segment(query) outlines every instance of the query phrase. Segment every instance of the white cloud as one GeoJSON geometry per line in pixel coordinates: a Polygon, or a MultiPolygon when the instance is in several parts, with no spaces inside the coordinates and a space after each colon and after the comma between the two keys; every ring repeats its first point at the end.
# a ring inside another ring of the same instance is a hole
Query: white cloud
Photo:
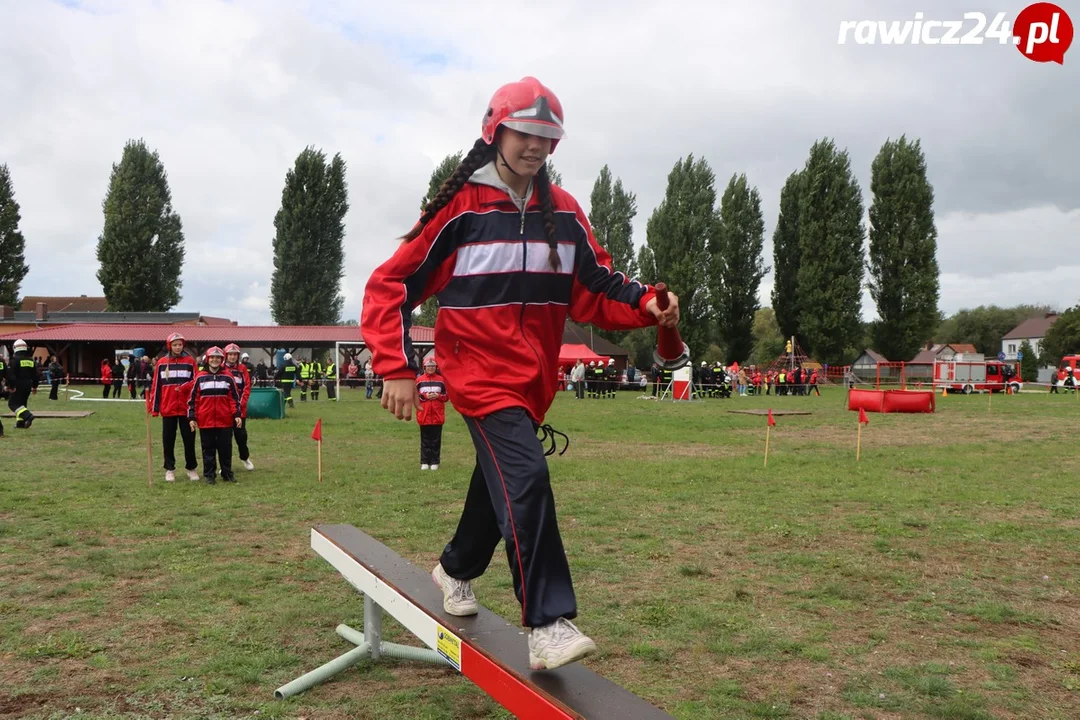
{"type": "MultiPolygon", "coordinates": [[[[559,0],[518,5],[485,1],[384,3],[186,0],[87,2],[75,9],[58,3],[0,1],[0,161],[9,163],[22,213],[31,271],[23,285],[24,294],[99,293],[95,247],[109,172],[127,139],[143,137],[163,158],[187,240],[182,308],[249,322],[267,322],[273,226],[285,173],[304,146],[313,145],[347,160],[350,197],[346,246],[345,317],[358,318],[365,280],[414,221],[430,172],[443,156],[471,145],[488,98],[500,83],[533,73],[560,93],[570,134],[553,158],[568,188],[587,208],[592,182],[605,162],[638,197],[637,243],[643,242],[648,215],[663,196],[667,173],[687,153],[707,157],[721,183],[743,171],[761,192],[770,236],[783,179],[802,165],[811,142],[827,134],[848,150],[869,205],[869,165],[881,142],[902,133],[922,138],[937,195],[943,309],[1010,299],[1072,305],[1069,253],[1056,251],[1077,238],[1080,142],[1075,134],[1080,76],[1068,54],[1064,66],[1029,63],[1010,47],[837,47],[836,30],[841,19],[911,17],[911,3],[771,3],[767,6],[559,0]]],[[[934,3],[939,16],[962,17],[964,5],[934,3]]]]}

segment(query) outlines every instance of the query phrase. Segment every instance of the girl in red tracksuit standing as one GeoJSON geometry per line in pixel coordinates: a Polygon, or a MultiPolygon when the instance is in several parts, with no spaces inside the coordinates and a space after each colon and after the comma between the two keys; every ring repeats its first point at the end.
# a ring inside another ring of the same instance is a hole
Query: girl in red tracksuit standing
{"type": "Polygon", "coordinates": [[[184,351],[185,339],[180,333],[173,333],[167,339],[168,353],[156,362],[150,395],[147,399],[148,410],[155,417],[162,416],[164,467],[166,471],[165,480],[172,483],[175,479],[175,459],[174,452],[177,429],[179,428],[184,448],[185,466],[189,479],[197,481],[199,477],[195,470],[197,466],[194,432],[189,429],[187,404],[196,372],[195,360],[184,351]]]}
{"type": "Polygon", "coordinates": [[[250,459],[250,453],[248,445],[248,433],[246,427],[247,408],[251,390],[251,375],[249,369],[240,360],[240,348],[235,344],[228,344],[224,350],[225,354],[225,368],[234,377],[240,397],[240,411],[241,423],[234,432],[240,460],[248,471],[254,470],[254,466],[250,459]]]}
{"type": "Polygon", "coordinates": [[[239,392],[233,374],[224,368],[225,352],[219,347],[215,346],[206,351],[206,368],[197,372],[191,391],[188,403],[188,413],[189,427],[193,433],[198,427],[203,455],[204,476],[208,484],[216,484],[217,465],[219,460],[222,479],[227,482],[236,482],[232,469],[231,461],[234,426],[239,429],[242,424],[239,392]]]}
{"type": "Polygon", "coordinates": [[[445,404],[448,398],[443,377],[437,373],[437,365],[434,357],[429,357],[424,363],[424,372],[416,379],[416,388],[420,402],[417,414],[417,421],[420,427],[421,447],[421,470],[437,470],[440,464],[442,431],[445,420],[445,404]]]}
{"type": "Polygon", "coordinates": [[[363,336],[372,352],[374,372],[385,378],[382,406],[405,421],[420,404],[414,379],[418,372],[409,334],[412,310],[432,294],[440,301],[434,341],[450,401],[462,415],[473,438],[477,459],[458,528],[431,574],[444,593],[444,610],[451,615],[471,615],[479,610],[469,582],[484,572],[500,539],[504,540],[523,625],[532,629],[528,637],[529,662],[534,669],[560,667],[596,651],[596,645],[570,622],[578,613],[569,567],[559,532],[544,447],[536,434],[542,428],[546,439],[553,430],[542,422],[556,394],[559,352],[566,318],[612,330],[626,330],[660,323],[673,328],[679,316],[676,296],[667,311],[659,311],[654,289],[612,270],[609,254],[598,244],[577,201],[547,178],[546,160],[564,134],[562,106],[554,94],[532,77],[499,88],[483,117],[481,137],[436,194],[392,257],[375,271],[367,284],[361,320],[363,336]]]}

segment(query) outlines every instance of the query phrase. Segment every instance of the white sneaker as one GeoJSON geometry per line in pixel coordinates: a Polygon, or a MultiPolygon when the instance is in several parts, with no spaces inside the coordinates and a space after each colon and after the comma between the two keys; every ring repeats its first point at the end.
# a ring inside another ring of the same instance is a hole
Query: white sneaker
{"type": "Polygon", "coordinates": [[[196,471],[192,470],[188,470],[187,473],[189,480],[194,481],[200,481],[200,476],[196,471]]]}
{"type": "Polygon", "coordinates": [[[252,462],[248,459],[242,461],[243,464],[246,470],[253,471],[255,468],[252,462]]]}
{"type": "Polygon", "coordinates": [[[434,471],[437,470],[438,470],[439,466],[438,464],[434,464],[430,465],[430,470],[434,471]]]}
{"type": "Polygon", "coordinates": [[[432,578],[436,585],[442,590],[444,597],[444,609],[449,615],[462,616],[474,615],[478,613],[478,603],[472,591],[470,581],[463,581],[450,577],[443,569],[440,562],[432,572],[432,578]]]}
{"type": "Polygon", "coordinates": [[[597,646],[592,639],[580,632],[572,622],[565,618],[560,618],[556,621],[546,626],[534,628],[528,636],[529,658],[530,666],[533,670],[554,669],[580,660],[597,651],[597,646]]]}
{"type": "Polygon", "coordinates": [[[420,468],[422,471],[425,470],[429,470],[430,468],[431,467],[427,464],[421,464],[420,468]]]}
{"type": "Polygon", "coordinates": [[[175,472],[172,470],[167,470],[165,473],[165,482],[175,482],[175,472]]]}

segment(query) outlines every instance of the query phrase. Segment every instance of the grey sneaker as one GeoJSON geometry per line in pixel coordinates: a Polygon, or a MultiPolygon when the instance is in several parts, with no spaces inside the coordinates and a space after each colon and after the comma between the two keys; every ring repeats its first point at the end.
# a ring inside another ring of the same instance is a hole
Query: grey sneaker
{"type": "Polygon", "coordinates": [[[528,637],[529,657],[530,666],[533,670],[554,669],[580,660],[598,650],[593,640],[584,634],[567,618],[560,618],[553,623],[532,630],[528,637]]]}
{"type": "Polygon", "coordinates": [[[471,588],[471,582],[460,580],[450,577],[439,563],[432,572],[432,578],[436,585],[442,590],[444,597],[444,609],[446,613],[456,616],[466,616],[478,614],[478,604],[471,588]]]}
{"type": "Polygon", "coordinates": [[[253,464],[250,459],[241,461],[247,471],[253,471],[255,468],[253,464]]]}
{"type": "Polygon", "coordinates": [[[165,482],[175,482],[175,471],[171,470],[167,470],[165,473],[165,482]]]}
{"type": "Polygon", "coordinates": [[[200,476],[196,471],[192,470],[188,470],[187,473],[189,480],[194,481],[200,481],[200,476]]]}

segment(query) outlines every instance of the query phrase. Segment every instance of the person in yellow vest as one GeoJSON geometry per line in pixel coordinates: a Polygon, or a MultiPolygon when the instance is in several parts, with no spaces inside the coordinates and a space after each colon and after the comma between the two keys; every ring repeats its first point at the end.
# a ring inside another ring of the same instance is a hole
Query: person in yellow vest
{"type": "Polygon", "coordinates": [[[307,402],[307,397],[308,388],[310,381],[311,364],[302,359],[297,362],[299,373],[300,396],[301,402],[307,402]]]}
{"type": "Polygon", "coordinates": [[[324,371],[321,362],[313,358],[310,364],[311,392],[313,402],[319,400],[319,390],[324,371]]]}
{"type": "Polygon", "coordinates": [[[782,396],[787,394],[787,371],[781,368],[778,378],[777,394],[782,396]]]}
{"type": "Polygon", "coordinates": [[[338,370],[336,364],[332,355],[328,355],[326,360],[325,375],[328,399],[332,401],[337,401],[336,388],[338,370]]]}

